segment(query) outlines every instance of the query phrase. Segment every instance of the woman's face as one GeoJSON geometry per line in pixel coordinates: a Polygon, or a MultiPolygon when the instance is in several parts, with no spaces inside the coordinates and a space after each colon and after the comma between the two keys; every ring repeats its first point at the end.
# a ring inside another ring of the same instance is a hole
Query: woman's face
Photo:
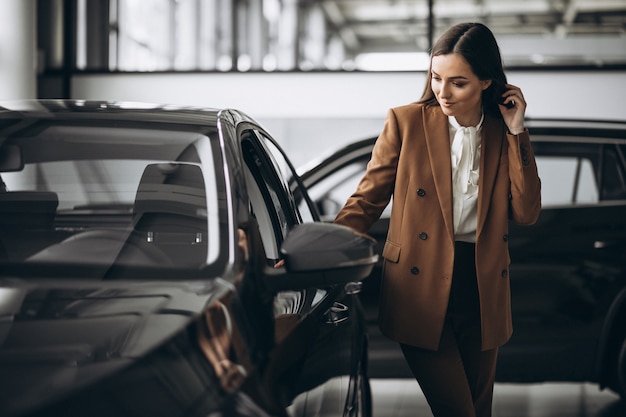
{"type": "Polygon", "coordinates": [[[454,116],[459,124],[463,126],[476,126],[480,121],[482,110],[482,91],[490,86],[492,80],[480,80],[474,73],[465,58],[458,54],[452,54],[433,56],[431,60],[431,88],[444,113],[449,116],[454,116]]]}

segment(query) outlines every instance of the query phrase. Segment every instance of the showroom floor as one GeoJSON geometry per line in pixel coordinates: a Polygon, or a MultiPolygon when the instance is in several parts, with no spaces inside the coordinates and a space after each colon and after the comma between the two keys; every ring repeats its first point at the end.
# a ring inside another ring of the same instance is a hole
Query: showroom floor
{"type": "MultiPolygon", "coordinates": [[[[496,384],[494,391],[493,417],[626,417],[626,409],[618,400],[618,396],[608,390],[600,391],[596,385],[588,384],[560,383],[547,383],[545,384],[496,384]]],[[[373,417],[433,417],[421,392],[418,384],[413,379],[371,379],[371,386],[373,397],[373,417]]]]}

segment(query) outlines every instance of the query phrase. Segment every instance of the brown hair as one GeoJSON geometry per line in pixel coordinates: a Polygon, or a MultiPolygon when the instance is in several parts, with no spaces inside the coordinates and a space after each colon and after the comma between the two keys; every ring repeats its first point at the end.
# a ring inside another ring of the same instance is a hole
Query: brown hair
{"type": "MultiPolygon", "coordinates": [[[[502,117],[498,107],[501,100],[501,95],[505,88],[507,81],[502,62],[499,48],[496,40],[490,29],[481,23],[462,23],[451,27],[436,41],[431,50],[430,57],[455,53],[460,55],[467,61],[475,75],[481,80],[492,80],[491,85],[482,92],[482,103],[484,112],[498,117],[502,117]]],[[[432,73],[429,66],[424,92],[419,102],[428,105],[439,105],[431,86],[432,73]]]]}

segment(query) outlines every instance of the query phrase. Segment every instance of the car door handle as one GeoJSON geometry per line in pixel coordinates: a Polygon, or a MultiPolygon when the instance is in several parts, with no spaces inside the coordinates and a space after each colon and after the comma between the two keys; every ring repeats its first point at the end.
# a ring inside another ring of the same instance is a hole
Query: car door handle
{"type": "Polygon", "coordinates": [[[363,282],[350,282],[346,284],[344,288],[344,292],[348,295],[355,295],[361,292],[363,286],[363,282]]]}
{"type": "Polygon", "coordinates": [[[326,319],[326,323],[329,324],[337,325],[349,319],[349,308],[344,304],[338,302],[334,302],[332,306],[325,314],[326,319]]]}

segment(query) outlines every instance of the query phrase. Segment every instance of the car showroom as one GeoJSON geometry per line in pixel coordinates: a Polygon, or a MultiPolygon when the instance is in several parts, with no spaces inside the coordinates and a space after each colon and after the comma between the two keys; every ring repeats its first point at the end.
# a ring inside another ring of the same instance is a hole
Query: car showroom
{"type": "Polygon", "coordinates": [[[0,0],[0,405],[0,417],[626,417],[626,0],[0,0]]]}

